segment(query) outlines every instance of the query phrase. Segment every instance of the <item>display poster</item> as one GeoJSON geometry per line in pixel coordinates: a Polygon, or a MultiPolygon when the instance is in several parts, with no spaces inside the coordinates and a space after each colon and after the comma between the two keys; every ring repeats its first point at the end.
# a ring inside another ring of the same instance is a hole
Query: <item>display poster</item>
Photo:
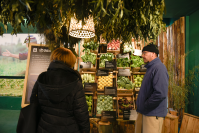
{"type": "Polygon", "coordinates": [[[31,34],[25,33],[27,34],[20,34],[14,35],[8,34],[4,34],[1,36],[0,37],[0,76],[20,76],[24,77],[25,75],[27,62],[28,50],[28,44],[31,43],[40,44],[44,44],[44,35],[40,34],[31,34]]]}
{"type": "Polygon", "coordinates": [[[29,51],[27,61],[26,73],[25,78],[25,82],[23,91],[22,102],[22,107],[24,107],[30,104],[30,98],[32,91],[34,85],[40,73],[41,73],[48,70],[47,69],[50,63],[50,60],[51,50],[49,50],[47,46],[36,44],[31,44],[29,47],[29,51]]]}
{"type": "Polygon", "coordinates": [[[118,69],[118,76],[131,76],[130,69],[118,69]]]}
{"type": "Polygon", "coordinates": [[[116,121],[116,111],[102,111],[101,121],[110,121],[111,122],[116,121]]]}
{"type": "Polygon", "coordinates": [[[97,89],[97,83],[84,83],[84,88],[85,92],[95,92],[97,89]]]}

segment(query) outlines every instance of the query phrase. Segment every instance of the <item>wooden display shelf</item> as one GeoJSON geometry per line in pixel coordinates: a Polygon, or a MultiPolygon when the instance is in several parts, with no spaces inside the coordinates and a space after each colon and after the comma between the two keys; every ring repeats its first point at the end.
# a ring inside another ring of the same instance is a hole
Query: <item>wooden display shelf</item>
{"type": "Polygon", "coordinates": [[[141,67],[134,67],[136,68],[132,68],[130,69],[134,72],[139,72],[140,68],[141,67]]]}
{"type": "Polygon", "coordinates": [[[93,114],[93,112],[94,104],[93,93],[91,94],[86,94],[85,92],[85,96],[86,95],[92,96],[92,101],[91,112],[88,111],[89,113],[90,118],[93,114]]]}
{"type": "Polygon", "coordinates": [[[93,95],[93,92],[85,92],[85,95],[93,95]]]}
{"type": "Polygon", "coordinates": [[[91,53],[93,53],[97,54],[98,53],[98,49],[96,50],[90,50],[91,53]]]}
{"type": "MultiPolygon", "coordinates": [[[[118,96],[117,104],[118,106],[117,105],[118,109],[117,110],[118,118],[123,118],[123,114],[120,114],[119,109],[120,109],[119,106],[120,106],[119,103],[120,98],[123,98],[124,96],[120,96],[122,97],[118,96]]],[[[131,109],[135,109],[135,107],[134,96],[133,95],[131,96],[125,96],[127,99],[127,100],[131,100],[132,102],[132,106],[133,108],[131,109]]],[[[121,108],[121,110],[122,110],[122,109],[121,108]]]]}
{"type": "Polygon", "coordinates": [[[143,75],[147,73],[145,72],[132,72],[132,74],[137,75],[138,74],[143,75]]]}
{"type": "MultiPolygon", "coordinates": [[[[117,67],[117,71],[119,69],[130,69],[131,70],[131,67],[117,67]]],[[[131,72],[132,74],[132,71],[130,71],[131,72]]]]}
{"type": "Polygon", "coordinates": [[[107,50],[107,53],[112,53],[116,55],[120,53],[120,49],[118,50],[107,50]]]}
{"type": "Polygon", "coordinates": [[[140,90],[140,88],[135,88],[135,92],[139,92],[140,90]]]}
{"type": "Polygon", "coordinates": [[[86,71],[85,72],[87,71],[90,72],[96,72],[96,67],[91,67],[93,68],[80,68],[80,72],[86,71]]]}
{"type": "Polygon", "coordinates": [[[130,90],[117,88],[117,93],[118,97],[120,95],[133,95],[133,93],[134,95],[133,90],[130,90]]]}
{"type": "Polygon", "coordinates": [[[81,71],[78,73],[82,74],[86,73],[91,74],[95,74],[96,76],[96,72],[94,70],[93,72],[89,71],[81,71]]]}

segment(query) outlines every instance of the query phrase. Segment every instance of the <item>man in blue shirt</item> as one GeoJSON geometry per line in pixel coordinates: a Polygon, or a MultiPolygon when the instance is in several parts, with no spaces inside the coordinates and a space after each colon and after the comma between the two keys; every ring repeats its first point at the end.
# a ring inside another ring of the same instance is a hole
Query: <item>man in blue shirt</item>
{"type": "Polygon", "coordinates": [[[145,67],[147,68],[146,74],[144,76],[143,80],[138,97],[136,102],[138,115],[137,117],[136,124],[136,133],[161,133],[164,118],[167,114],[167,105],[168,85],[168,80],[169,78],[167,70],[163,63],[162,63],[158,57],[159,51],[157,47],[157,46],[152,43],[150,43],[150,44],[144,47],[142,51],[142,57],[145,63],[146,63],[145,67]]]}

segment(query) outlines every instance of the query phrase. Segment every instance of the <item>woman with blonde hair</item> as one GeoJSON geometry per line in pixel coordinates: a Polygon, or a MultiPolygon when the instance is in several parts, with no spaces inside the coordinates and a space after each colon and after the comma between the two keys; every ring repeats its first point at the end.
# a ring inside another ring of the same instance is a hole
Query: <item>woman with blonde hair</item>
{"type": "Polygon", "coordinates": [[[90,128],[89,125],[89,119],[88,108],[86,102],[85,95],[83,89],[82,82],[80,74],[76,71],[72,69],[76,61],[76,58],[72,51],[66,48],[58,48],[53,51],[50,58],[51,62],[46,72],[41,73],[38,78],[34,86],[30,100],[32,104],[37,97],[41,108],[41,115],[37,129],[37,133],[89,133],[90,128]],[[38,94],[38,97],[35,95],[38,94]]]}

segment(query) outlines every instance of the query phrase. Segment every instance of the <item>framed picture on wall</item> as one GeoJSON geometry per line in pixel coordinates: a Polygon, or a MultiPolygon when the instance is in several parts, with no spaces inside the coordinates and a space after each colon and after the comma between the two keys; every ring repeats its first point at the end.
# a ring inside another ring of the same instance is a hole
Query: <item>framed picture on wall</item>
{"type": "Polygon", "coordinates": [[[28,51],[28,47],[29,43],[41,44],[45,44],[44,37],[43,35],[39,34],[31,34],[25,33],[27,34],[19,34],[15,35],[7,34],[3,34],[3,36],[0,36],[0,77],[11,76],[20,76],[24,77],[25,75],[27,60],[28,51]]]}

